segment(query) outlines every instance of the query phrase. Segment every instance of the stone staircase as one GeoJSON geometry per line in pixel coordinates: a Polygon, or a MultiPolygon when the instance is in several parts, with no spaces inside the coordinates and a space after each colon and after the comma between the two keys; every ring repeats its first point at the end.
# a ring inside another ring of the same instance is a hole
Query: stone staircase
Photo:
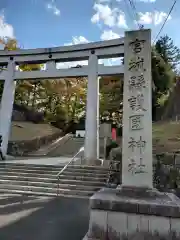
{"type": "Polygon", "coordinates": [[[47,155],[47,156],[54,157],[60,156],[69,157],[73,157],[84,144],[84,138],[75,138],[71,137],[73,138],[69,138],[69,140],[64,144],[59,145],[57,148],[52,151],[50,151],[47,155]]]}
{"type": "Polygon", "coordinates": [[[106,181],[108,173],[108,169],[98,166],[72,165],[68,166],[66,170],[61,174],[58,181],[57,175],[59,171],[63,168],[63,166],[47,165],[39,165],[12,163],[0,163],[0,192],[3,193],[8,193],[6,192],[15,193],[35,195],[60,196],[73,196],[84,197],[86,198],[92,196],[95,191],[97,191],[106,185],[106,181]]]}
{"type": "MultiPolygon", "coordinates": [[[[68,139],[69,140],[64,143],[66,144],[61,144],[52,151],[48,151],[50,152],[45,156],[54,157],[60,156],[69,157],[73,157],[78,151],[83,145],[84,147],[85,139],[83,138],[78,138],[72,137],[68,139]]],[[[103,158],[104,156],[104,148],[103,143],[104,145],[104,141],[101,137],[99,140],[100,149],[99,147],[100,153],[100,157],[103,158]]],[[[82,156],[84,155],[83,153],[82,156]]]]}

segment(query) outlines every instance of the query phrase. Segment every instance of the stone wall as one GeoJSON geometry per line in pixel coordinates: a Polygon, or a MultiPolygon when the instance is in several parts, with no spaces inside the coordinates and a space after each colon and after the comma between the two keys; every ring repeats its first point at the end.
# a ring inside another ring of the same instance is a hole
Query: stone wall
{"type": "Polygon", "coordinates": [[[12,115],[12,120],[15,121],[26,121],[26,118],[24,114],[22,114],[24,113],[16,110],[13,110],[12,115]]]}
{"type": "MultiPolygon", "coordinates": [[[[139,229],[135,229],[133,233],[126,235],[128,234],[120,234],[117,229],[116,231],[113,227],[108,227],[108,229],[104,229],[104,227],[101,227],[97,224],[93,224],[92,227],[92,231],[90,236],[90,233],[88,237],[88,235],[82,240],[98,240],[96,239],[103,240],[148,240],[172,240],[170,239],[176,240],[180,240],[180,235],[174,231],[161,233],[156,231],[140,231],[139,229]]],[[[94,210],[93,214],[99,214],[99,212],[97,211],[95,212],[94,210]]],[[[162,221],[161,217],[156,220],[162,221]]],[[[136,220],[134,215],[130,217],[134,217],[133,220],[136,220]]],[[[117,222],[119,222],[118,215],[117,217],[117,222]]]]}
{"type": "Polygon", "coordinates": [[[34,109],[29,109],[25,106],[14,103],[13,108],[12,117],[12,121],[30,121],[35,123],[39,123],[44,121],[44,113],[39,112],[32,110],[34,109]]]}
{"type": "Polygon", "coordinates": [[[51,143],[52,141],[57,139],[59,137],[64,135],[62,131],[60,129],[59,131],[53,134],[46,136],[44,136],[37,138],[29,140],[15,141],[10,141],[8,144],[8,153],[9,155],[18,156],[25,156],[32,152],[37,150],[44,145],[51,143]]]}
{"type": "MultiPolygon", "coordinates": [[[[169,153],[163,153],[161,154],[153,155],[153,186],[159,190],[159,191],[166,192],[174,192],[179,198],[180,196],[180,154],[178,153],[171,154],[169,153]]],[[[110,186],[114,187],[114,184],[121,183],[121,177],[119,178],[120,173],[117,174],[117,171],[120,171],[121,165],[114,164],[116,163],[116,160],[118,162],[119,157],[118,157],[113,160],[115,160],[113,165],[111,164],[111,169],[108,176],[107,183],[108,181],[108,186],[110,186]],[[116,169],[116,166],[118,166],[118,169],[116,169]]],[[[107,160],[105,162],[109,163],[106,166],[111,162],[107,160]]]]}

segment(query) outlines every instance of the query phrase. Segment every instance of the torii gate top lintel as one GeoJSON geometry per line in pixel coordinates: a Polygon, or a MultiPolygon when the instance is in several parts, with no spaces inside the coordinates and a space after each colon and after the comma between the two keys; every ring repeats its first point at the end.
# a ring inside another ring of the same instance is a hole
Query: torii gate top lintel
{"type": "MultiPolygon", "coordinates": [[[[3,50],[0,51],[0,65],[6,66],[12,62],[16,65],[24,63],[33,64],[46,64],[47,68],[45,71],[39,71],[25,72],[15,71],[14,80],[25,80],[54,78],[75,77],[87,77],[89,73],[90,69],[89,62],[90,57],[94,54],[97,59],[102,59],[122,57],[124,56],[124,38],[119,38],[119,39],[97,42],[68,46],[49,48],[32,49],[11,51],[3,50]],[[84,61],[88,61],[88,67],[87,65],[80,68],[58,69],[56,67],[56,63],[63,62],[69,62],[84,61]]],[[[124,74],[122,65],[118,66],[105,66],[97,63],[98,70],[97,71],[99,76],[103,76],[122,75],[124,74]]],[[[4,80],[6,77],[6,71],[2,71],[0,75],[0,80],[4,80]]]]}
{"type": "Polygon", "coordinates": [[[50,60],[54,60],[63,62],[68,61],[73,61],[88,60],[90,53],[94,51],[98,58],[104,58],[123,57],[124,53],[124,38],[119,38],[117,39],[104,41],[88,43],[84,44],[79,44],[68,46],[57,47],[49,48],[25,49],[15,50],[11,51],[5,50],[0,50],[0,65],[8,63],[9,59],[13,57],[13,59],[16,63],[23,62],[27,62],[31,63],[33,62],[40,63],[45,62],[50,60]]]}

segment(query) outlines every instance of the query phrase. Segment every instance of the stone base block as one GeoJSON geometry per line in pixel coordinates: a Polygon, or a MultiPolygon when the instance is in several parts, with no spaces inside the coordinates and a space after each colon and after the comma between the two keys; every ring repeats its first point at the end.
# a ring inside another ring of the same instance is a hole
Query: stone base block
{"type": "Polygon", "coordinates": [[[104,166],[102,167],[107,167],[107,169],[110,165],[110,162],[112,161],[108,160],[104,160],[102,165],[104,166]]]}
{"type": "Polygon", "coordinates": [[[88,232],[84,238],[84,240],[125,240],[129,239],[136,240],[165,239],[163,240],[176,239],[180,239],[180,199],[171,193],[161,193],[155,189],[146,189],[138,188],[122,187],[118,189],[111,189],[105,188],[94,194],[90,199],[90,219],[88,232]]]}
{"type": "Polygon", "coordinates": [[[83,159],[82,162],[83,165],[96,166],[101,166],[103,163],[103,161],[99,159],[95,159],[89,160],[90,159],[86,160],[88,159],[83,159]]]}

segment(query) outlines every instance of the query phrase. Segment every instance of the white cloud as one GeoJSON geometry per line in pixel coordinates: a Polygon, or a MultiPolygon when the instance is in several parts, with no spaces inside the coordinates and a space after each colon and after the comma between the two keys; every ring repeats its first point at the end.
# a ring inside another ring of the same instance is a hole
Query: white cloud
{"type": "MultiPolygon", "coordinates": [[[[156,0],[136,0],[134,1],[138,2],[151,3],[156,2],[156,0]]],[[[117,2],[121,2],[123,0],[116,0],[117,2]]]]}
{"type": "Polygon", "coordinates": [[[115,24],[117,10],[115,9],[112,10],[108,5],[104,5],[95,3],[94,5],[94,9],[96,12],[92,17],[91,19],[92,23],[97,23],[101,21],[101,19],[104,23],[106,25],[110,27],[114,26],[115,24]]]}
{"type": "Polygon", "coordinates": [[[123,28],[128,28],[125,17],[125,14],[123,13],[121,14],[119,14],[117,21],[117,23],[118,27],[123,28]]]}
{"type": "MultiPolygon", "coordinates": [[[[67,68],[76,67],[78,65],[82,65],[80,66],[87,65],[88,65],[88,61],[77,61],[73,62],[67,62],[57,63],[57,68],[67,68]]],[[[81,44],[91,42],[83,36],[73,36],[72,39],[72,41],[68,43],[65,43],[64,46],[69,46],[77,44],[81,44]]],[[[101,38],[101,40],[108,40],[117,38],[121,37],[120,35],[116,33],[111,30],[106,30],[102,33],[101,38]]],[[[120,64],[120,58],[115,58],[111,59],[99,59],[98,62],[99,64],[103,64],[107,66],[120,64]]]]}
{"type": "MultiPolygon", "coordinates": [[[[154,16],[154,21],[155,25],[157,25],[161,23],[167,18],[168,14],[164,12],[156,12],[154,16]]],[[[170,16],[169,15],[168,20],[171,20],[173,18],[170,16]]]]}
{"type": "Polygon", "coordinates": [[[113,39],[120,38],[120,35],[116,33],[111,30],[104,30],[103,33],[102,33],[100,38],[102,39],[100,40],[109,40],[113,39]]]}
{"type": "Polygon", "coordinates": [[[76,36],[73,36],[72,39],[72,41],[68,43],[63,44],[66,46],[70,45],[79,44],[87,43],[90,41],[88,40],[83,36],[78,36],[80,37],[76,36]]]}
{"type": "Polygon", "coordinates": [[[6,37],[10,38],[14,38],[14,31],[13,26],[9,24],[6,22],[4,14],[2,13],[0,16],[0,38],[6,38],[6,37]]]}
{"type": "Polygon", "coordinates": [[[127,26],[124,12],[121,11],[117,8],[110,8],[106,3],[106,5],[98,3],[95,3],[93,7],[95,11],[95,14],[92,16],[91,21],[93,23],[98,23],[102,22],[103,24],[108,26],[111,27],[117,26],[123,28],[127,28],[127,26]]]}
{"type": "MultiPolygon", "coordinates": [[[[65,68],[76,67],[78,65],[88,65],[88,61],[76,61],[72,62],[67,62],[61,63],[57,63],[57,68],[65,68]]],[[[68,43],[63,44],[66,46],[74,45],[79,44],[89,43],[88,42],[90,41],[88,40],[83,36],[73,36],[72,39],[72,41],[68,43]]]]}
{"type": "Polygon", "coordinates": [[[106,3],[112,1],[110,0],[97,0],[98,3],[106,3]]]}
{"type": "Polygon", "coordinates": [[[57,69],[63,69],[75,67],[78,65],[85,66],[83,65],[88,65],[88,61],[74,61],[72,62],[61,62],[57,63],[57,69]]]}
{"type": "Polygon", "coordinates": [[[47,9],[51,11],[54,15],[59,16],[60,14],[60,10],[56,5],[54,2],[54,0],[51,0],[51,2],[47,3],[46,8],[47,6],[47,9]]]}
{"type": "Polygon", "coordinates": [[[139,16],[139,20],[137,21],[141,24],[152,24],[153,20],[153,14],[150,12],[143,13],[139,12],[138,14],[139,16]]]}
{"type": "Polygon", "coordinates": [[[156,2],[156,0],[139,0],[140,2],[151,3],[156,2]]]}
{"type": "MultiPolygon", "coordinates": [[[[103,33],[102,33],[100,38],[102,39],[100,40],[109,40],[116,39],[122,37],[122,36],[117,33],[116,33],[111,30],[104,30],[103,33]]],[[[104,64],[105,66],[120,65],[121,61],[121,59],[119,58],[112,58],[110,59],[100,59],[99,64],[104,64]]]]}
{"type": "MultiPolygon", "coordinates": [[[[139,17],[139,21],[138,22],[143,25],[148,24],[152,24],[156,25],[160,24],[164,21],[168,14],[164,12],[161,12],[155,11],[153,12],[146,12],[144,13],[140,12],[138,13],[139,17]]],[[[171,16],[169,16],[168,20],[172,19],[171,18],[171,16]]]]}
{"type": "Polygon", "coordinates": [[[88,40],[84,37],[82,36],[78,36],[80,37],[75,36],[74,38],[73,36],[72,43],[75,44],[80,44],[87,43],[90,41],[88,40]]]}

